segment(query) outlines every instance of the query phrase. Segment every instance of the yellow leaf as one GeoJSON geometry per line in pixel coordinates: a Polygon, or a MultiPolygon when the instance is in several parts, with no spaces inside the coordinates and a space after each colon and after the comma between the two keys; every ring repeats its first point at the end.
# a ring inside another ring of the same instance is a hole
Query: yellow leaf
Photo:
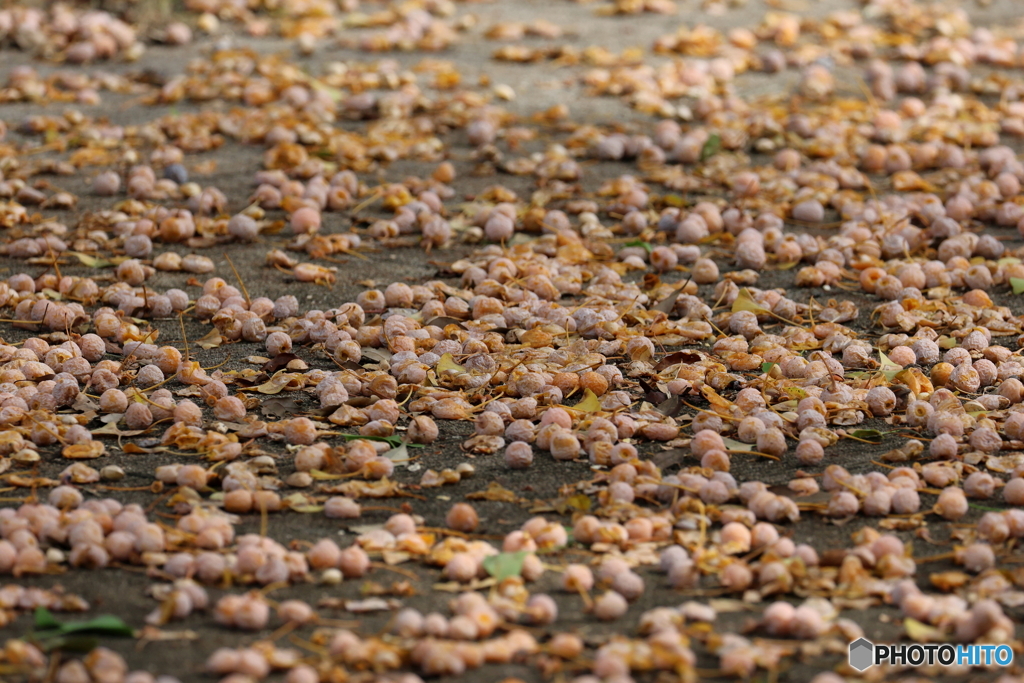
{"type": "Polygon", "coordinates": [[[313,480],[336,480],[344,478],[344,475],[332,474],[315,469],[314,469],[309,472],[313,480]]]}
{"type": "Polygon", "coordinates": [[[451,353],[445,352],[441,357],[437,363],[436,368],[436,373],[439,375],[445,373],[460,373],[465,372],[465,368],[454,361],[451,353]]]}
{"type": "Polygon", "coordinates": [[[919,368],[908,368],[897,373],[894,377],[895,381],[905,384],[914,394],[929,393],[933,392],[933,386],[929,378],[927,378],[919,368]]]}
{"type": "Polygon", "coordinates": [[[115,264],[111,261],[80,252],[73,252],[66,252],[77,258],[84,265],[93,268],[105,268],[113,266],[115,264]]]}
{"type": "Polygon", "coordinates": [[[572,406],[572,409],[583,412],[594,412],[600,410],[601,408],[599,400],[596,394],[589,388],[585,390],[584,398],[574,406],[572,406]]]}
{"type": "Polygon", "coordinates": [[[793,386],[782,387],[782,391],[793,398],[798,399],[806,398],[808,395],[804,388],[793,386]]]}
{"type": "Polygon", "coordinates": [[[739,292],[732,306],[732,312],[747,311],[755,312],[757,314],[766,314],[771,312],[756,302],[747,288],[742,288],[739,292]]]}
{"type": "Polygon", "coordinates": [[[282,502],[293,511],[301,513],[320,513],[324,508],[324,506],[315,504],[308,496],[300,493],[296,493],[286,497],[282,502]]]}
{"type": "Polygon", "coordinates": [[[577,511],[586,513],[591,509],[592,503],[591,499],[586,494],[580,493],[568,498],[566,502],[569,507],[577,511]]]}
{"type": "Polygon", "coordinates": [[[919,643],[938,643],[945,642],[946,638],[942,630],[911,618],[905,618],[903,623],[908,637],[912,640],[919,643]]]}
{"type": "Polygon", "coordinates": [[[892,187],[897,190],[903,192],[913,191],[932,192],[938,191],[935,186],[913,171],[906,170],[895,173],[891,178],[892,187]]]}
{"type": "Polygon", "coordinates": [[[888,381],[892,382],[897,374],[904,368],[890,360],[886,354],[879,350],[880,364],[880,372],[888,381]]]}
{"type": "Polygon", "coordinates": [[[343,93],[338,89],[330,86],[318,79],[311,79],[311,84],[313,88],[324,93],[336,103],[340,101],[343,97],[343,93]]]}
{"type": "Polygon", "coordinates": [[[729,410],[733,404],[732,402],[718,394],[712,386],[704,385],[699,389],[712,406],[729,410]]]}
{"type": "Polygon", "coordinates": [[[879,349],[879,355],[880,359],[881,369],[885,370],[889,365],[892,370],[893,368],[902,370],[902,366],[899,365],[894,362],[883,352],[879,349]]]}

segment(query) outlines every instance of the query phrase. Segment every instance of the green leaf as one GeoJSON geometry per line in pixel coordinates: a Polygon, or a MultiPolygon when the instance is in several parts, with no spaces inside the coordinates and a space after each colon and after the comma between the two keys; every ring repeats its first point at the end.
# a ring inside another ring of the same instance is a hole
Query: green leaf
{"type": "Polygon", "coordinates": [[[99,639],[94,636],[82,635],[71,635],[69,636],[61,636],[45,640],[41,645],[43,650],[49,652],[57,649],[68,652],[87,653],[99,646],[99,639]]]}
{"type": "Polygon", "coordinates": [[[117,616],[107,614],[97,617],[91,620],[79,622],[66,622],[59,627],[62,634],[83,633],[112,636],[133,636],[133,629],[117,616]]]}
{"type": "Polygon", "coordinates": [[[1009,280],[1012,290],[1013,294],[1018,295],[1024,292],[1024,278],[1012,278],[1012,276],[1009,280]]]}
{"type": "Polygon", "coordinates": [[[80,652],[89,652],[99,644],[97,636],[111,636],[130,637],[134,635],[132,628],[119,618],[112,615],[102,615],[87,621],[59,622],[49,610],[39,607],[34,614],[34,630],[27,635],[28,640],[37,643],[43,650],[48,651],[57,649],[80,652]]]}
{"type": "Polygon", "coordinates": [[[524,561],[528,553],[524,551],[506,552],[486,557],[482,563],[485,570],[499,582],[511,577],[518,576],[521,574],[524,561]]]}
{"type": "Polygon", "coordinates": [[[38,631],[34,635],[43,638],[79,633],[90,633],[99,635],[118,636],[133,636],[133,630],[121,618],[111,615],[102,615],[88,621],[62,622],[58,621],[47,609],[39,607],[35,613],[35,627],[38,631]]]}
{"type": "Polygon", "coordinates": [[[702,147],[700,160],[703,161],[719,152],[721,148],[721,136],[717,134],[711,134],[702,147]]]}
{"type": "Polygon", "coordinates": [[[765,362],[761,364],[761,371],[766,374],[771,372],[772,368],[778,364],[774,362],[765,362]]]}
{"type": "Polygon", "coordinates": [[[634,239],[627,242],[625,244],[626,247],[641,247],[645,249],[649,254],[653,251],[653,247],[649,242],[642,240],[638,239],[634,239]]]}
{"type": "Polygon", "coordinates": [[[968,503],[969,507],[971,508],[989,512],[1003,512],[1003,509],[991,507],[980,505],[976,503],[968,503]]]}
{"type": "Polygon", "coordinates": [[[38,630],[59,629],[61,624],[47,608],[41,606],[36,608],[34,615],[34,628],[38,630]]]}
{"type": "Polygon", "coordinates": [[[860,429],[849,432],[849,435],[855,438],[871,441],[881,441],[885,433],[882,432],[876,429],[860,429]]]}

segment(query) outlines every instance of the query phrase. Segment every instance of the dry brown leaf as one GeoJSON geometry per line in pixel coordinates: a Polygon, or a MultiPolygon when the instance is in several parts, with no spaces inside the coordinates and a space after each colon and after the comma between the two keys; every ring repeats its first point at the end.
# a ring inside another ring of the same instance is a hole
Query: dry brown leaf
{"type": "Polygon", "coordinates": [[[255,388],[259,393],[272,395],[279,393],[284,390],[296,390],[301,389],[304,385],[304,378],[300,375],[293,373],[288,373],[281,371],[273,376],[271,379],[255,388]]]}
{"type": "Polygon", "coordinates": [[[986,468],[993,472],[1004,474],[1009,473],[1024,464],[1024,453],[1011,453],[1000,456],[993,455],[988,457],[985,461],[986,468]]]}
{"type": "Polygon", "coordinates": [[[44,477],[32,477],[17,475],[8,475],[4,481],[16,487],[33,488],[50,488],[58,486],[62,483],[57,480],[44,477]]]}
{"type": "Polygon", "coordinates": [[[196,341],[196,344],[202,348],[207,350],[220,347],[224,343],[224,339],[218,329],[215,327],[203,337],[196,341]]]}
{"type": "Polygon", "coordinates": [[[384,478],[378,481],[350,481],[321,489],[326,493],[346,495],[355,498],[365,497],[370,498],[381,498],[405,495],[402,484],[384,478]]]}
{"type": "Polygon", "coordinates": [[[280,419],[286,418],[295,414],[299,409],[299,403],[290,397],[277,397],[264,400],[260,405],[260,410],[263,415],[269,417],[274,417],[280,419]]]}
{"type": "Polygon", "coordinates": [[[933,586],[942,591],[947,592],[952,592],[965,586],[970,580],[970,576],[963,572],[958,570],[944,571],[946,572],[933,573],[929,575],[929,580],[933,586]]]}
{"type": "Polygon", "coordinates": [[[496,482],[491,482],[484,491],[479,491],[467,494],[466,498],[470,500],[482,500],[517,503],[523,502],[523,499],[517,496],[511,491],[496,482]]]}

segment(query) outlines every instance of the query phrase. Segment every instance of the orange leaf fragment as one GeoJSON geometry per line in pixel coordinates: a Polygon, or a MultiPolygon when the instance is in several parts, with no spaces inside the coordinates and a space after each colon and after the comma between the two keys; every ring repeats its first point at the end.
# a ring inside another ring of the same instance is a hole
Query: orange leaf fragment
{"type": "Polygon", "coordinates": [[[67,445],[63,448],[62,453],[63,457],[71,459],[93,459],[101,457],[105,454],[105,445],[101,442],[94,439],[89,441],[67,445]]]}

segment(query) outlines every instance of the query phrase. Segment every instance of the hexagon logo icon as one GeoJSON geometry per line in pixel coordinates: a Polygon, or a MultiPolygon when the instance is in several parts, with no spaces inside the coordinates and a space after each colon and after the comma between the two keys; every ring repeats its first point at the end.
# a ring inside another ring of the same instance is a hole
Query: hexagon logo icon
{"type": "Polygon", "coordinates": [[[849,662],[850,666],[857,670],[862,672],[873,665],[874,653],[874,644],[864,638],[860,638],[855,641],[851,642],[849,646],[849,662]]]}

